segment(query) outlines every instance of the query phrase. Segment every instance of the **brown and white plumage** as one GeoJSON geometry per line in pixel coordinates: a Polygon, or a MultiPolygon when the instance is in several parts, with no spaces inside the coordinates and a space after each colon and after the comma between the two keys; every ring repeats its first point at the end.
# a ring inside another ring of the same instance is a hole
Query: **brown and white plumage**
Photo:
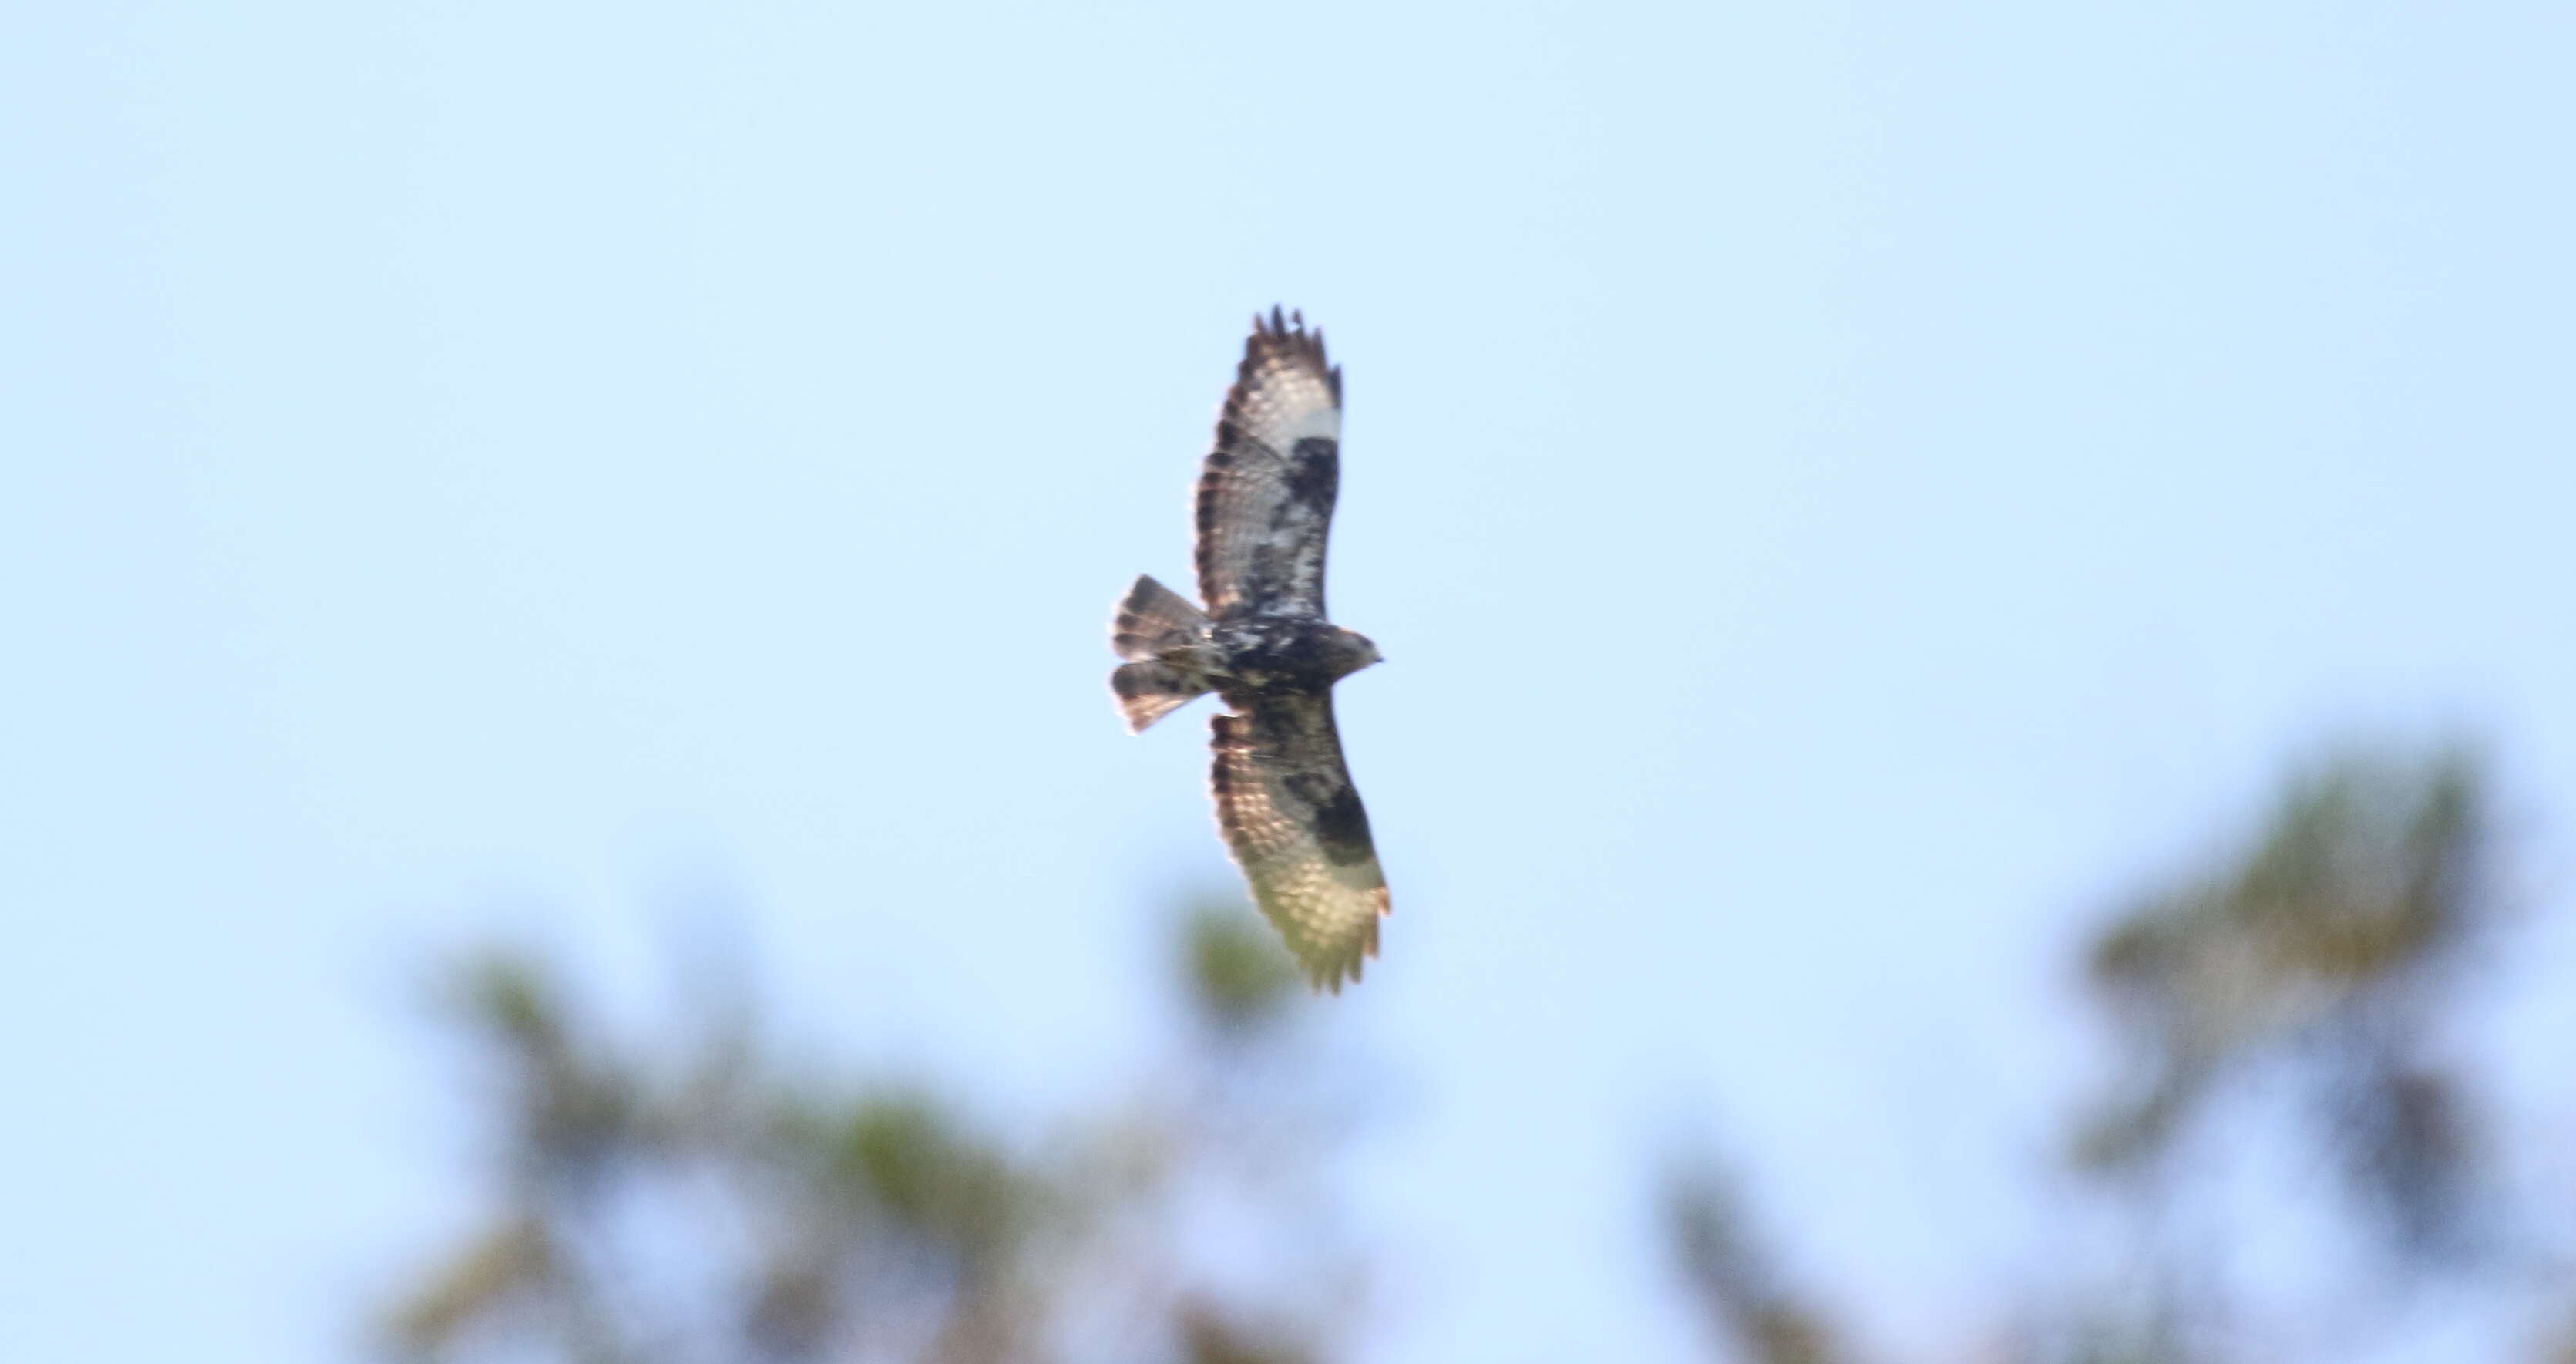
{"type": "Polygon", "coordinates": [[[1379,951],[1379,918],[1390,911],[1389,892],[1374,850],[1367,817],[1344,763],[1329,692],[1263,697],[1242,714],[1215,716],[1212,784],[1220,826],[1259,903],[1316,985],[1338,991],[1343,979],[1358,980],[1364,959],[1379,951]]]}
{"type": "Polygon", "coordinates": [[[1326,358],[1322,335],[1275,308],[1266,320],[1257,316],[1200,477],[1196,505],[1197,569],[1205,613],[1152,579],[1141,577],[1120,606],[1112,644],[1125,663],[1112,673],[1113,690],[1131,729],[1139,732],[1188,699],[1215,690],[1234,713],[1215,717],[1212,783],[1220,826],[1260,905],[1318,987],[1339,990],[1378,949],[1378,920],[1390,907],[1366,815],[1345,766],[1329,690],[1342,677],[1380,659],[1373,643],[1325,618],[1324,573],[1329,524],[1338,493],[1342,379],[1326,358]]]}
{"type": "Polygon", "coordinates": [[[1327,363],[1321,333],[1283,324],[1275,308],[1267,328],[1258,316],[1220,417],[1215,446],[1204,462],[1197,499],[1197,568],[1202,596],[1211,614],[1238,608],[1325,618],[1324,571],[1329,522],[1337,496],[1341,407],[1341,374],[1327,363]]]}

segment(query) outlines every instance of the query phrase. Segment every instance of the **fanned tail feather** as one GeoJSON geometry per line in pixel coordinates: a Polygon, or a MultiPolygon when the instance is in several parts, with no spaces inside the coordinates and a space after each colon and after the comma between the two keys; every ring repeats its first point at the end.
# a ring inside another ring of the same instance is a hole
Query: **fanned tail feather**
{"type": "Polygon", "coordinates": [[[1210,689],[1204,681],[1162,662],[1148,660],[1124,664],[1111,672],[1112,689],[1131,733],[1140,733],[1167,714],[1210,689]]]}
{"type": "Polygon", "coordinates": [[[1153,659],[1164,650],[1193,642],[1205,632],[1209,620],[1196,605],[1149,576],[1140,576],[1118,608],[1113,627],[1112,646],[1120,658],[1136,662],[1153,659]]]}

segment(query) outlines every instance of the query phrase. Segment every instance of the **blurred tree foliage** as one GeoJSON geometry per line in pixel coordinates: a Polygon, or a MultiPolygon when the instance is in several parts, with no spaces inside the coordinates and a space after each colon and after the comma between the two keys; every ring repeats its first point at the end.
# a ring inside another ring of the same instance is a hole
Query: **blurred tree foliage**
{"type": "MultiPolygon", "coordinates": [[[[2475,752],[2454,745],[2429,752],[2347,748],[2294,774],[2259,830],[2231,853],[2138,897],[2096,932],[2081,967],[2115,1042],[2120,1073],[2111,1096],[2075,1126],[2067,1167],[2112,1207],[2126,1243],[2117,1278],[2006,1288],[2035,1299],[2006,1305],[2007,1340],[1960,1354],[2042,1364],[2171,1364],[2279,1358],[2265,1341],[2328,1339],[2327,1358],[2371,1344],[2372,1311],[2438,1274],[2545,1283],[2544,1257],[2499,1231],[2498,1190],[2484,1187],[2495,1156],[2473,1078],[2445,1043],[2446,1024],[2466,1001],[2468,951],[2499,919],[2502,875],[2490,784],[2475,752]],[[2280,1322],[2271,1317],[2316,1306],[2279,1307],[2239,1282],[2228,1231],[2188,1212],[2212,1197],[2208,1175],[2234,1147],[2266,1139],[2309,1151],[2342,1173],[2348,1231],[2329,1238],[2348,1283],[2342,1323],[2280,1322]],[[2367,1240],[2385,1253],[2358,1270],[2341,1253],[2367,1240]]],[[[1664,1181],[1668,1241],[1686,1286],[1736,1357],[1768,1364],[1837,1360],[1851,1328],[1790,1288],[1724,1181],[1686,1164],[1664,1181]]],[[[2573,1336],[2534,1359],[2576,1360],[2573,1336]]]]}
{"type": "Polygon", "coordinates": [[[2405,1255],[2428,1259],[2464,1249],[2477,1134],[2467,1079],[2438,1055],[2439,1024],[2455,1000],[2460,949],[2494,918],[2497,879],[2489,800],[2478,766],[2465,751],[2421,758],[2349,753],[2295,779],[2248,855],[2144,898],[2102,931],[2090,951],[2090,980],[2121,1035],[2137,1090],[2091,1122],[2078,1138],[2078,1160],[2102,1173],[2160,1180],[2230,1079],[2267,1065],[2283,1067],[2314,1108],[2316,1133],[2405,1255]]]}
{"type": "Polygon", "coordinates": [[[585,1364],[714,1364],[718,1361],[928,1361],[1169,1360],[1192,1364],[1305,1364],[1331,1357],[1361,1295],[1364,1270],[1312,1191],[1350,1126],[1350,1104],[1316,1083],[1296,972],[1268,928],[1241,907],[1200,906],[1180,921],[1176,965],[1196,1026],[1181,1073],[1035,1142],[1010,1142],[928,1088],[819,1080],[782,1066],[742,1000],[718,993],[686,1013],[677,1045],[621,1041],[543,964],[523,952],[489,950],[456,963],[442,992],[443,1016],[464,1034],[492,1084],[480,1092],[492,1141],[483,1227],[426,1271],[385,1320],[386,1353],[415,1360],[559,1360],[585,1364]],[[1193,1235],[1222,1222],[1290,1271],[1248,1288],[1196,1263],[1193,1235]]]}
{"type": "MultiPolygon", "coordinates": [[[[1300,1019],[1312,1002],[1273,935],[1246,908],[1201,906],[1177,920],[1173,963],[1192,1023],[1180,1059],[1126,1096],[1017,1141],[933,1087],[819,1078],[781,1064],[745,999],[717,991],[686,1012],[677,1042],[621,1040],[534,957],[494,950],[457,963],[442,998],[492,1084],[479,1092],[491,1141],[482,1228],[437,1260],[386,1317],[387,1354],[425,1361],[722,1364],[732,1361],[1171,1361],[1175,1364],[1317,1364],[1347,1352],[1368,1276],[1338,1217],[1328,1175],[1356,1114],[1300,1019]]],[[[2242,1364],[2349,1357],[2375,1344],[2373,1314],[2428,1283],[2565,1284],[2547,1236],[2523,1236],[2494,1177],[2501,1138],[2452,1027],[2477,976],[2466,968],[2503,918],[2503,877],[2491,785],[2474,752],[2350,748],[2295,772],[2266,817],[2224,854],[2140,894],[2104,921],[2076,963],[2112,1045],[2113,1073],[2068,1131],[2060,1175],[2083,1196],[2039,1201],[2067,1213],[2063,1245],[2112,1249],[2043,1282],[1998,1285],[1994,1334],[1939,1357],[2013,1364],[2242,1364]],[[2344,1277],[2341,1296],[2287,1302],[2248,1277],[2212,1171],[2257,1145],[2325,1170],[2331,1222],[2310,1279],[2344,1277]]],[[[1683,1159],[1660,1185],[1668,1253],[1723,1354],[1755,1364],[1860,1364],[1871,1357],[1853,1319],[1792,1280],[1740,1181],[1706,1159],[1683,1159]]],[[[2531,1360],[2576,1364],[2576,1294],[2568,1295],[2557,1337],[2532,1341],[2531,1360]]]]}

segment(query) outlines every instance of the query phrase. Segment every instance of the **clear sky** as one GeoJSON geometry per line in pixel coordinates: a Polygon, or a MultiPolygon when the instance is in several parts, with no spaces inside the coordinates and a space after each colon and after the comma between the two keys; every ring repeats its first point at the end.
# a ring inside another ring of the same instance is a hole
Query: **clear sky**
{"type": "MultiPolygon", "coordinates": [[[[1229,877],[1204,804],[1201,711],[1129,739],[1105,699],[1107,611],[1136,571],[1186,582],[1185,496],[1250,311],[1283,301],[1325,325],[1349,386],[1332,604],[1392,660],[1341,688],[1342,724],[1396,895],[1382,962],[1334,1008],[1408,1098],[1353,1175],[1400,1268],[1377,1359],[1685,1359],[1695,1340],[1659,1278],[1643,1176],[1676,1126],[1722,1133],[1812,1274],[1897,1345],[1975,1329],[1982,1285],[2050,1255],[2022,1187],[2092,1070],[2063,960],[2092,914],[2257,808],[2282,761],[2349,727],[2489,735],[2542,865],[2566,865],[2576,824],[2574,416],[2576,11],[2562,4],[1391,5],[1220,7],[237,3],[13,5],[0,25],[0,1035],[0,1353],[15,1359],[325,1361],[346,1350],[361,1300],[463,1215],[465,1134],[419,1024],[414,959],[498,925],[532,924],[615,979],[650,980],[675,896],[722,887],[798,1027],[849,1052],[969,1072],[996,1104],[1036,1113],[1135,1069],[1154,1045],[1159,898],[1229,877]]],[[[2576,961],[2563,932],[2533,940],[2500,1016],[2530,1077],[2549,1072],[2576,961]]]]}

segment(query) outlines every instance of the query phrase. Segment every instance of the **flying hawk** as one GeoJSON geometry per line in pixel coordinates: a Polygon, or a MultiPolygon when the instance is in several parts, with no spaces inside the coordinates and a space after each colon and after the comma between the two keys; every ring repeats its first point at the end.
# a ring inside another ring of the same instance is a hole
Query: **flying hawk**
{"type": "Polygon", "coordinates": [[[1214,690],[1233,712],[1213,717],[1213,791],[1218,822],[1259,903],[1317,987],[1337,991],[1378,951],[1379,919],[1391,906],[1363,807],[1347,771],[1334,720],[1331,689],[1336,681],[1381,659],[1372,641],[1326,620],[1324,593],[1326,542],[1338,486],[1341,377],[1327,361],[1322,334],[1274,307],[1266,321],[1257,315],[1199,480],[1196,499],[1196,565],[1204,610],[1148,576],[1140,577],[1117,609],[1111,644],[1124,663],[1111,673],[1112,688],[1131,732],[1139,733],[1179,705],[1214,690]]]}

